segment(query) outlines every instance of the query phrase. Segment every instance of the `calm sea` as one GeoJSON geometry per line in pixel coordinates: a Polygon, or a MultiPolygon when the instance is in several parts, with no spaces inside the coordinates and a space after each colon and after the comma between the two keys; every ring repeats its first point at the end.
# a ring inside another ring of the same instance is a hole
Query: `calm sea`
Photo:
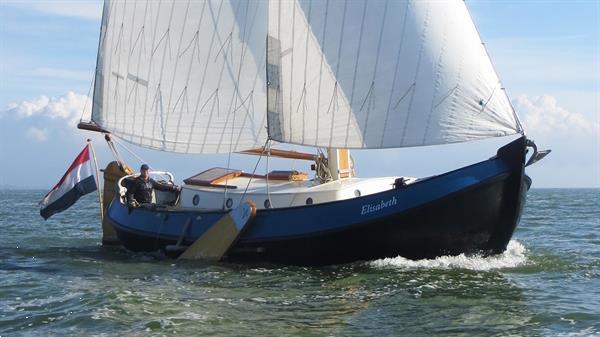
{"type": "Polygon", "coordinates": [[[150,255],[133,254],[118,248],[101,248],[96,194],[86,196],[71,209],[44,222],[38,213],[37,202],[46,191],[0,191],[0,336],[285,336],[600,336],[600,189],[539,189],[531,191],[521,223],[505,254],[494,257],[443,257],[433,260],[409,261],[401,257],[320,268],[312,268],[214,263],[181,262],[150,255]]]}

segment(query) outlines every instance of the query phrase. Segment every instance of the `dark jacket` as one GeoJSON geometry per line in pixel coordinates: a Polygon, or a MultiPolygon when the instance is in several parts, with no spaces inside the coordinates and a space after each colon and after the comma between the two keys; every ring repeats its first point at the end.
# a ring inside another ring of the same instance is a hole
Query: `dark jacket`
{"type": "Polygon", "coordinates": [[[164,191],[177,191],[177,187],[173,185],[162,184],[157,182],[151,178],[148,178],[148,180],[144,180],[140,175],[134,179],[130,181],[127,191],[127,198],[128,204],[135,200],[139,203],[152,203],[152,195],[153,189],[164,191]]]}

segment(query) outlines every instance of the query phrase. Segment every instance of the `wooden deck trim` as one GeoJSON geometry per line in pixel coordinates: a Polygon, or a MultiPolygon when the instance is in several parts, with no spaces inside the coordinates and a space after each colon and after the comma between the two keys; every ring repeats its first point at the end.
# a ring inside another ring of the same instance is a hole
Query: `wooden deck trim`
{"type": "MultiPolygon", "coordinates": [[[[305,153],[294,151],[282,150],[274,149],[270,149],[270,157],[276,157],[290,159],[295,159],[312,161],[316,161],[318,157],[316,154],[305,153]]],[[[267,151],[263,148],[258,148],[239,152],[237,152],[241,154],[256,155],[266,155],[267,151]]]]}

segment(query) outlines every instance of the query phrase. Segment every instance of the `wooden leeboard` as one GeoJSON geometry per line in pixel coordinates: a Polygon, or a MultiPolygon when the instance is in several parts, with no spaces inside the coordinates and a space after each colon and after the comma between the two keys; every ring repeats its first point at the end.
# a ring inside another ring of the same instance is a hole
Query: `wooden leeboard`
{"type": "Polygon", "coordinates": [[[256,206],[252,203],[246,202],[227,213],[210,228],[180,255],[178,259],[196,259],[218,261],[226,254],[229,249],[236,241],[241,233],[254,217],[256,210],[256,206]]]}

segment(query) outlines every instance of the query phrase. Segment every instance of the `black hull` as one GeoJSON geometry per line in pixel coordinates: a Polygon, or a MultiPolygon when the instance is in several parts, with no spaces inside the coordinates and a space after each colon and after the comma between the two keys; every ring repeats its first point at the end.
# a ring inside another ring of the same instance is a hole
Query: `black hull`
{"type": "MultiPolygon", "coordinates": [[[[400,200],[409,189],[427,191],[422,193],[433,193],[430,187],[438,181],[469,178],[478,171],[501,167],[478,182],[410,208],[395,212],[389,212],[385,215],[331,230],[313,231],[305,234],[275,235],[268,237],[253,236],[252,230],[242,235],[226,256],[226,261],[245,262],[267,262],[298,265],[325,265],[400,256],[412,259],[432,258],[444,255],[473,254],[496,254],[504,251],[518,223],[525,201],[526,193],[531,181],[524,173],[525,138],[520,138],[500,149],[496,157],[481,163],[399,189],[357,199],[371,200],[395,196],[400,200]]],[[[128,226],[121,221],[112,221],[121,242],[131,251],[154,251],[176,243],[177,235],[144,231],[139,223],[128,226]]],[[[337,221],[346,222],[349,216],[347,210],[355,206],[339,201],[330,205],[312,206],[313,211],[305,210],[306,217],[301,221],[313,223],[337,221]]],[[[295,227],[287,223],[295,221],[294,210],[258,211],[252,226],[295,227]],[[276,212],[287,213],[289,217],[278,216],[276,212]]],[[[164,212],[154,211],[154,215],[170,216],[164,212]]],[[[186,237],[185,244],[191,244],[195,239],[186,237]]],[[[121,207],[113,202],[111,209],[121,207]]],[[[117,219],[129,219],[121,214],[117,219]]]]}
{"type": "Polygon", "coordinates": [[[265,242],[248,242],[241,240],[228,255],[228,260],[241,262],[262,261],[285,264],[306,265],[324,265],[399,256],[415,260],[433,258],[445,255],[474,254],[494,254],[501,253],[505,250],[515,228],[525,200],[525,191],[519,194],[518,206],[505,201],[512,188],[509,176],[423,206],[374,223],[366,223],[343,231],[327,233],[317,236],[296,238],[265,242]],[[509,211],[515,206],[516,213],[509,211]]]}

